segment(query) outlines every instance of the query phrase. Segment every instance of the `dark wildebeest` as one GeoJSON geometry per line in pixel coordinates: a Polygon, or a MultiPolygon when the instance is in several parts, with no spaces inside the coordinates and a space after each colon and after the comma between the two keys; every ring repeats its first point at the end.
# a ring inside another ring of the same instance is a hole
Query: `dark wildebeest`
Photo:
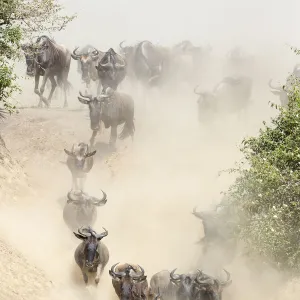
{"type": "Polygon", "coordinates": [[[78,98],[80,102],[89,106],[90,116],[91,128],[93,132],[90,141],[90,145],[93,146],[94,144],[95,138],[100,128],[100,122],[102,121],[107,129],[108,128],[111,127],[111,131],[110,140],[109,144],[114,148],[117,138],[117,127],[122,124],[125,123],[122,131],[118,138],[122,140],[130,136],[133,138],[135,129],[134,120],[134,102],[131,96],[124,93],[120,93],[112,90],[111,88],[107,88],[104,94],[97,97],[88,96],[84,96],[80,93],[81,97],[78,98]]]}
{"type": "Polygon", "coordinates": [[[296,64],[293,70],[292,74],[289,75],[286,80],[286,84],[284,86],[278,85],[276,86],[272,84],[272,78],[269,82],[269,87],[274,90],[272,91],[271,91],[274,95],[279,96],[280,100],[281,106],[286,107],[288,103],[288,99],[289,95],[292,91],[295,84],[299,85],[300,73],[300,64],[296,64]]]}
{"type": "Polygon", "coordinates": [[[134,46],[123,47],[124,40],[119,45],[123,55],[126,59],[128,67],[130,73],[135,76],[137,80],[140,80],[151,86],[158,84],[164,77],[168,69],[169,63],[169,52],[164,48],[153,45],[150,41],[143,41],[134,46]]]}
{"type": "Polygon", "coordinates": [[[37,106],[41,107],[43,101],[48,108],[50,105],[53,94],[58,84],[64,90],[64,107],[68,107],[67,96],[67,91],[71,86],[68,80],[68,76],[71,62],[71,52],[64,46],[58,44],[47,36],[43,35],[36,40],[36,43],[31,46],[31,55],[28,51],[28,46],[23,46],[23,50],[27,51],[26,63],[27,65],[27,74],[31,76],[35,75],[35,86],[34,91],[40,98],[39,105],[37,106]],[[52,87],[47,100],[43,95],[46,83],[49,78],[52,87]],[[39,84],[40,76],[43,76],[43,81],[39,91],[39,84]]]}
{"type": "Polygon", "coordinates": [[[108,249],[105,244],[102,243],[101,240],[108,235],[108,231],[104,228],[105,232],[98,234],[90,227],[84,228],[78,229],[78,233],[73,232],[77,238],[82,240],[82,243],[78,245],[75,251],[74,257],[77,264],[80,268],[83,276],[84,281],[87,285],[88,281],[88,277],[87,272],[94,273],[95,275],[95,283],[98,284],[100,280],[100,276],[102,275],[103,271],[109,260],[109,253],[108,249]]]}
{"type": "Polygon", "coordinates": [[[222,281],[206,274],[202,272],[196,277],[195,282],[195,287],[196,287],[195,291],[196,293],[194,299],[197,300],[222,300],[222,293],[224,289],[225,288],[231,285],[232,281],[230,277],[231,277],[229,272],[224,269],[225,273],[226,273],[227,277],[226,281],[222,281]]]}
{"type": "Polygon", "coordinates": [[[228,216],[225,210],[221,211],[197,212],[195,207],[193,210],[193,215],[202,220],[203,227],[204,231],[204,236],[199,242],[203,247],[203,256],[207,255],[205,254],[218,256],[215,261],[215,263],[220,260],[217,267],[226,263],[230,263],[234,257],[236,252],[236,242],[233,236],[233,229],[234,223],[228,220],[228,216]],[[218,250],[222,252],[222,255],[218,252],[218,250]],[[217,251],[215,255],[213,250],[217,251]]]}
{"type": "Polygon", "coordinates": [[[73,231],[84,226],[93,226],[97,218],[97,211],[96,207],[99,207],[105,205],[107,201],[107,197],[106,193],[102,191],[103,195],[102,200],[84,193],[81,190],[78,194],[70,191],[67,195],[68,199],[64,207],[63,212],[63,217],[65,222],[69,228],[73,231]]]}
{"type": "Polygon", "coordinates": [[[82,81],[86,84],[86,88],[90,87],[91,80],[96,81],[94,82],[98,81],[97,86],[97,94],[101,93],[100,92],[101,86],[101,82],[98,75],[96,67],[97,66],[99,61],[101,60],[105,53],[102,52],[93,47],[94,46],[87,45],[79,51],[78,49],[79,47],[75,48],[71,56],[73,59],[78,61],[78,72],[81,73],[82,79],[82,81]]]}
{"type": "Polygon", "coordinates": [[[68,155],[66,163],[72,175],[72,189],[79,190],[83,191],[87,173],[90,171],[93,166],[94,160],[93,156],[96,152],[96,150],[90,152],[88,144],[83,143],[79,143],[77,144],[73,144],[71,151],[64,149],[65,153],[68,155]]]}
{"type": "Polygon", "coordinates": [[[200,96],[197,101],[198,107],[198,118],[200,122],[203,120],[203,114],[214,114],[222,112],[228,112],[226,113],[244,111],[250,103],[250,99],[252,91],[252,79],[246,76],[240,76],[236,77],[226,77],[219,83],[215,87],[212,92],[197,91],[197,87],[194,88],[194,93],[200,96]]]}
{"type": "Polygon", "coordinates": [[[147,276],[144,275],[144,269],[140,266],[125,264],[118,267],[116,262],[110,269],[109,273],[112,278],[112,283],[116,293],[120,300],[136,300],[147,299],[148,295],[148,287],[147,276]],[[138,274],[138,270],[140,270],[140,274],[138,274]]]}
{"type": "Polygon", "coordinates": [[[95,67],[97,70],[98,76],[101,82],[102,88],[102,92],[106,90],[109,87],[116,91],[119,85],[124,79],[126,75],[126,61],[118,54],[111,48],[102,56],[102,58],[98,61],[98,65],[95,67]]]}

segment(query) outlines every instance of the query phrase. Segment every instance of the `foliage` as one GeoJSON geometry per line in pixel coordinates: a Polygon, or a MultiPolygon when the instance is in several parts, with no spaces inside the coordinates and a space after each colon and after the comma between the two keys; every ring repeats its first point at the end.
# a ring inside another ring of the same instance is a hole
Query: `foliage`
{"type": "Polygon", "coordinates": [[[259,255],[271,263],[275,263],[278,268],[292,270],[296,272],[300,271],[300,181],[300,92],[296,84],[289,94],[289,105],[285,108],[279,107],[279,115],[271,120],[271,125],[267,126],[265,122],[257,137],[248,138],[243,141],[241,149],[248,167],[246,168],[241,165],[233,171],[239,173],[236,181],[230,188],[227,194],[232,212],[229,217],[236,221],[235,232],[237,237],[245,242],[247,248],[252,254],[259,255]]]}
{"type": "Polygon", "coordinates": [[[5,110],[12,112],[15,107],[8,102],[13,93],[19,90],[16,81],[17,78],[13,70],[13,62],[20,57],[20,47],[21,39],[26,38],[30,40],[37,36],[39,33],[47,34],[55,31],[59,31],[65,29],[66,25],[76,17],[75,15],[69,16],[60,15],[63,8],[58,2],[57,0],[2,0],[0,7],[0,103],[3,104],[5,110]]]}

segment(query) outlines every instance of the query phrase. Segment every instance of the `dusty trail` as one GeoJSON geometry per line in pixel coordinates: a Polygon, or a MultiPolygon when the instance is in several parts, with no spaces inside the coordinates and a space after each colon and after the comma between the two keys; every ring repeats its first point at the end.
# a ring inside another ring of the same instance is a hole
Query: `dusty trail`
{"type": "Polygon", "coordinates": [[[18,199],[18,205],[3,207],[0,213],[0,235],[14,247],[19,250],[53,282],[51,299],[83,299],[99,299],[100,295],[108,299],[115,299],[107,269],[115,262],[132,262],[142,264],[150,278],[153,273],[163,269],[177,268],[183,272],[194,268],[199,258],[199,248],[194,244],[202,233],[201,223],[191,215],[192,208],[196,205],[201,209],[208,209],[220,199],[219,193],[228,186],[232,179],[227,176],[218,178],[218,171],[232,166],[234,162],[239,156],[236,145],[250,127],[255,132],[260,122],[260,115],[253,117],[253,111],[247,114],[252,116],[247,124],[239,124],[232,118],[227,122],[219,121],[219,130],[199,127],[196,116],[194,96],[182,93],[163,99],[157,95],[140,97],[136,91],[136,135],[133,144],[130,139],[124,142],[118,141],[118,153],[111,153],[107,147],[108,131],[98,137],[96,148],[97,152],[95,164],[86,182],[86,191],[97,196],[101,188],[108,193],[108,201],[106,205],[98,209],[98,219],[94,229],[100,232],[102,227],[108,228],[109,234],[103,241],[110,249],[110,260],[98,288],[90,287],[84,290],[81,276],[73,258],[75,247],[79,242],[63,223],[62,210],[66,195],[71,186],[71,177],[65,165],[60,162],[66,159],[63,148],[70,148],[73,142],[88,141],[90,134],[87,110],[73,109],[68,110],[58,109],[45,110],[35,109],[25,109],[7,121],[2,130],[4,139],[13,156],[21,162],[29,176],[29,181],[34,193],[28,202],[25,192],[18,199]],[[151,101],[145,110],[144,101],[151,101]]]}

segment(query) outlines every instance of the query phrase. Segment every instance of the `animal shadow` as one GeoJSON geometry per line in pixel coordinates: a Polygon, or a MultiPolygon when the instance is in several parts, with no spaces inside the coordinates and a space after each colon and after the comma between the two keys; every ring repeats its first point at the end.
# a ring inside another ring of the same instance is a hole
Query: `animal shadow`
{"type": "Polygon", "coordinates": [[[109,157],[114,151],[115,153],[117,149],[112,147],[112,146],[103,142],[97,142],[93,148],[94,150],[98,150],[96,151],[95,158],[96,156],[98,161],[102,161],[109,157]]]}

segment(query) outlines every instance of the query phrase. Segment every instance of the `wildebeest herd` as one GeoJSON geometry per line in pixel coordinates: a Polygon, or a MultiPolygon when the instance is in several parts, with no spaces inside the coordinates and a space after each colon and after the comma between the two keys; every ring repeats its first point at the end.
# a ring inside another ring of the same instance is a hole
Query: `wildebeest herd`
{"type": "MultiPolygon", "coordinates": [[[[118,138],[123,139],[131,136],[133,140],[135,130],[134,117],[135,108],[133,99],[130,95],[117,91],[125,76],[140,82],[149,88],[159,87],[165,84],[168,78],[175,74],[179,66],[184,63],[187,55],[192,61],[192,70],[197,71],[197,67],[212,48],[196,47],[189,41],[184,41],[171,48],[154,45],[149,41],[143,41],[131,46],[124,46],[124,41],[120,43],[120,55],[112,47],[105,53],[88,44],[81,48],[77,47],[71,52],[65,47],[46,36],[40,36],[35,43],[23,45],[27,67],[26,73],[35,78],[34,92],[39,96],[39,106],[50,107],[52,97],[57,85],[64,90],[64,107],[68,107],[67,93],[71,85],[68,80],[70,66],[72,59],[77,61],[77,69],[86,87],[85,94],[79,93],[78,100],[89,107],[91,136],[89,145],[81,142],[73,145],[71,150],[63,149],[67,155],[66,164],[72,175],[72,189],[68,192],[63,214],[64,221],[77,238],[82,241],[75,250],[75,260],[82,272],[84,282],[88,283],[88,273],[95,275],[95,283],[98,284],[106,266],[109,261],[109,250],[101,240],[109,234],[105,228],[102,233],[98,233],[93,229],[97,216],[97,207],[107,204],[107,195],[104,191],[102,198],[93,197],[85,192],[84,185],[87,175],[93,167],[96,150],[93,150],[96,136],[101,131],[101,122],[107,128],[111,128],[109,145],[114,148],[116,143],[118,126],[125,124],[118,138]],[[96,95],[87,94],[93,81],[98,85],[96,95]],[[48,98],[43,97],[48,78],[52,84],[48,98]],[[39,82],[41,75],[44,79],[39,89],[39,82]]],[[[114,263],[109,271],[114,289],[118,297],[123,300],[143,299],[222,300],[222,290],[231,284],[230,273],[224,270],[227,276],[225,282],[198,269],[186,274],[177,274],[175,268],[173,271],[163,270],[153,275],[149,283],[144,269],[141,265],[125,263],[114,263]]],[[[236,113],[244,111],[249,106],[253,85],[251,76],[239,75],[224,77],[212,91],[202,91],[196,86],[194,91],[198,96],[196,111],[200,122],[221,112],[236,113]]],[[[201,240],[204,252],[208,252],[211,244],[230,249],[227,253],[234,253],[235,245],[230,239],[230,226],[218,222],[215,216],[221,214],[217,211],[208,213],[198,212],[194,209],[193,214],[202,220],[205,237],[201,240]]],[[[279,94],[282,105],[287,105],[287,87],[276,87],[269,82],[274,94],[279,94]]],[[[236,63],[244,59],[239,52],[233,51],[228,57],[236,63]]],[[[298,64],[291,75],[300,76],[300,68],[298,64]]]]}

